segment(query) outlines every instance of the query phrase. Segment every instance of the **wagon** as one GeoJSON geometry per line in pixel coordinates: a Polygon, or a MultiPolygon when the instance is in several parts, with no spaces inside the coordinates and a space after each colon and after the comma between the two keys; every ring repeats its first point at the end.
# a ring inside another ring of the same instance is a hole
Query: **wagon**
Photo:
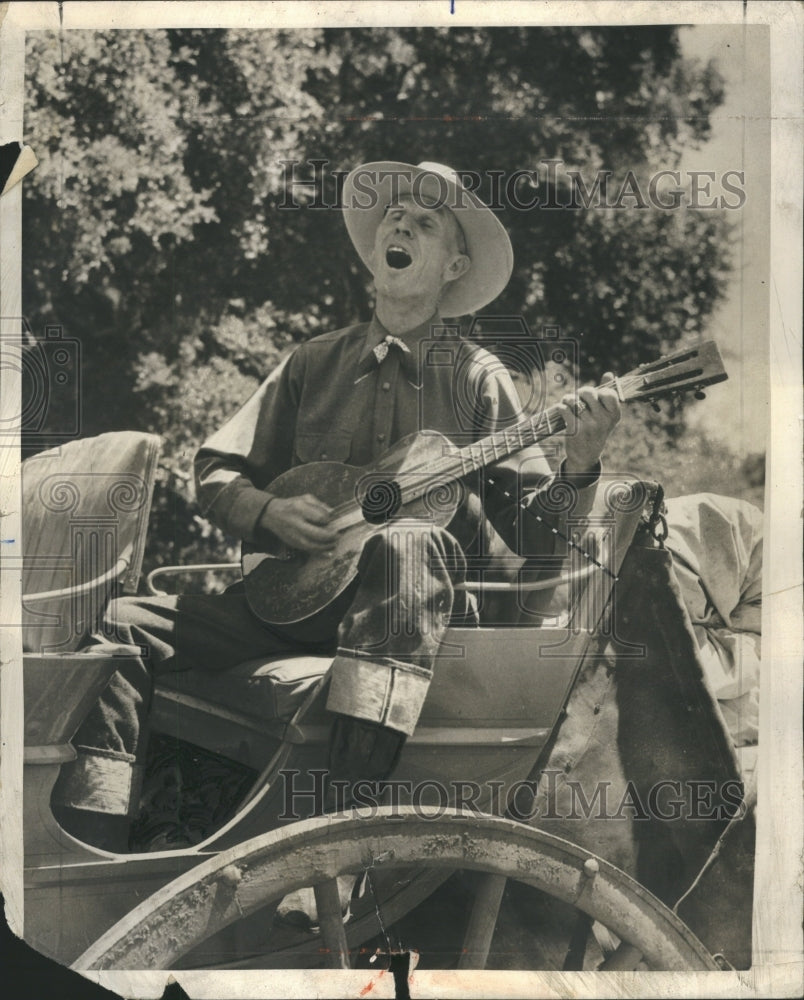
{"type": "MultiPolygon", "coordinates": [[[[215,801],[191,842],[162,841],[162,849],[114,856],[75,840],[55,820],[49,799],[61,765],[75,756],[69,740],[128,650],[93,656],[75,650],[113,592],[137,588],[159,446],[153,435],[115,432],[46,452],[24,462],[25,531],[25,937],[38,950],[77,969],[359,967],[379,951],[419,950],[422,966],[480,968],[550,960],[558,968],[706,970],[749,965],[753,812],[727,735],[703,681],[690,625],[676,591],[670,555],[661,546],[660,498],[654,486],[625,478],[606,482],[580,537],[570,529],[552,564],[507,566],[507,581],[486,573],[472,583],[488,625],[451,627],[444,639],[423,715],[384,794],[322,816],[313,795],[325,767],[328,721],[324,706],[329,660],[311,656],[248,662],[225,674],[176,673],[159,679],[153,714],[155,731],[170,735],[168,765],[174,766],[177,746],[206,773],[215,801]],[[705,817],[691,813],[690,802],[669,810],[667,797],[639,816],[660,777],[667,787],[713,781],[705,817]],[[281,899],[311,886],[317,906],[316,924],[299,927],[275,914],[281,899]],[[616,787],[615,808],[601,809],[600,789],[616,787]],[[516,957],[503,939],[513,926],[520,940],[516,957]]],[[[152,593],[176,569],[150,574],[152,593]]]]}

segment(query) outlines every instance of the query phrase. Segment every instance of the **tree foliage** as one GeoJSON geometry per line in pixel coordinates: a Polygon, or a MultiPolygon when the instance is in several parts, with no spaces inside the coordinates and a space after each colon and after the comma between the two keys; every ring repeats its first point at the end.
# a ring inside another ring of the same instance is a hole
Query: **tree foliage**
{"type": "MultiPolygon", "coordinates": [[[[192,548],[221,546],[220,536],[193,516],[190,463],[197,444],[249,395],[289,346],[318,333],[367,317],[371,307],[370,280],[349,244],[339,211],[320,207],[312,188],[288,188],[288,161],[297,161],[296,179],[314,177],[310,160],[325,160],[327,173],[372,160],[437,161],[481,173],[534,168],[545,183],[543,161],[556,158],[591,179],[599,169],[646,178],[656,168],[673,169],[683,148],[707,139],[712,111],[722,100],[722,83],[714,67],[683,61],[674,28],[397,28],[284,31],[104,31],[28,34],[26,136],[42,162],[24,188],[25,311],[35,331],[55,322],[83,342],[83,434],[128,427],[157,431],[165,440],[164,468],[153,534],[161,558],[185,559],[192,548]],[[283,211],[291,196],[301,207],[283,211]]],[[[517,211],[509,207],[500,214],[514,244],[516,266],[510,285],[489,312],[523,314],[533,330],[552,323],[582,344],[580,376],[591,378],[609,366],[623,371],[684,337],[699,336],[723,288],[728,262],[727,222],[719,212],[627,208],[517,211]]],[[[327,202],[335,201],[336,180],[328,175],[322,191],[327,202]]]]}

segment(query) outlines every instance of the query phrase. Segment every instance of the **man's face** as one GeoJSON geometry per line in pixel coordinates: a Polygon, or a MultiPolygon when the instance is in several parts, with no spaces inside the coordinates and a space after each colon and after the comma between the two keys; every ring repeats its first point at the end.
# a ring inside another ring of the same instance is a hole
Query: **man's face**
{"type": "Polygon", "coordinates": [[[444,285],[458,278],[468,269],[469,260],[463,251],[463,237],[455,217],[447,208],[429,208],[410,197],[402,196],[397,203],[389,206],[377,230],[372,258],[372,268],[377,292],[390,298],[431,297],[436,302],[444,285]]]}

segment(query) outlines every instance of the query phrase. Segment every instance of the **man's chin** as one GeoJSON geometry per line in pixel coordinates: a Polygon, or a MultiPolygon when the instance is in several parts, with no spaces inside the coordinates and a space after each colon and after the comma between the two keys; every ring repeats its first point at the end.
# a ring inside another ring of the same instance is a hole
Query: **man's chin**
{"type": "Polygon", "coordinates": [[[393,269],[383,266],[379,273],[375,275],[375,285],[379,291],[405,298],[422,293],[424,289],[421,281],[416,275],[412,273],[412,269],[393,269]]]}

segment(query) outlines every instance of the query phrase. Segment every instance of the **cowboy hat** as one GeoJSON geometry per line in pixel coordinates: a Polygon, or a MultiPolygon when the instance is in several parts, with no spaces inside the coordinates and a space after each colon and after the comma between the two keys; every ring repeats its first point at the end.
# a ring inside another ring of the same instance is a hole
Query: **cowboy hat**
{"type": "Polygon", "coordinates": [[[463,232],[472,268],[445,288],[439,307],[442,316],[455,317],[476,311],[495,299],[507,285],[513,266],[513,252],[507,232],[494,214],[475,194],[464,187],[457,172],[439,163],[423,162],[417,166],[400,162],[381,161],[364,164],[352,170],[344,181],[342,204],[348,233],[361,259],[370,270],[376,230],[388,206],[402,195],[408,195],[428,207],[447,207],[452,211],[463,232]]]}

